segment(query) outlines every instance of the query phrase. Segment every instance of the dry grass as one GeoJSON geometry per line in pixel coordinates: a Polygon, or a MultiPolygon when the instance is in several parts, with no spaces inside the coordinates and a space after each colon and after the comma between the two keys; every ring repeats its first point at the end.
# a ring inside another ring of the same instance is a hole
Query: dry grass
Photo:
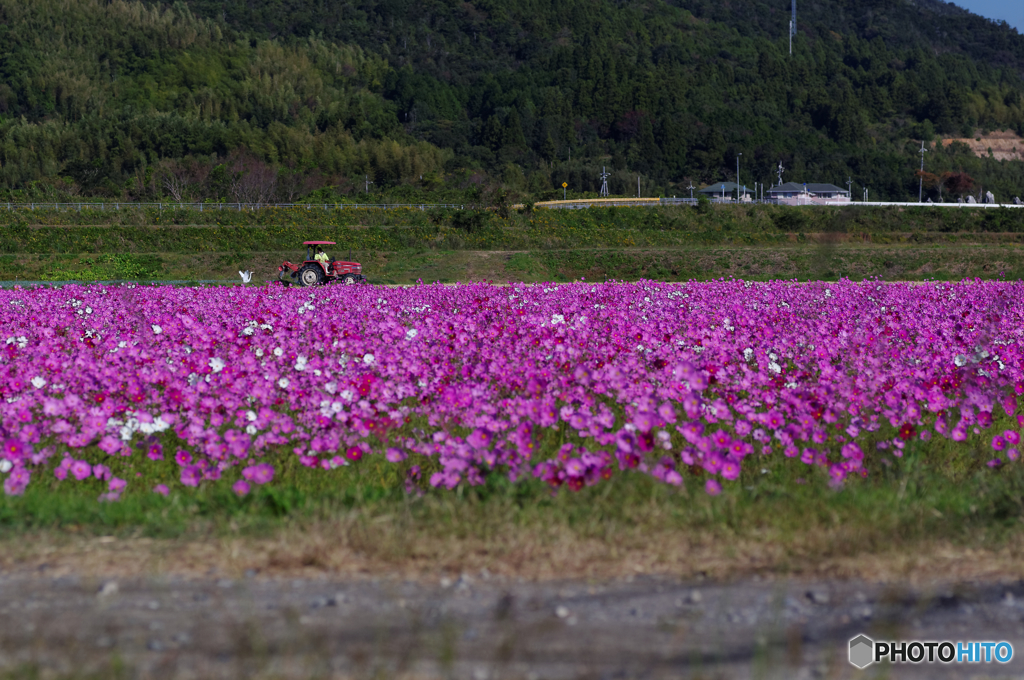
{"type": "Polygon", "coordinates": [[[322,521],[303,526],[284,527],[267,536],[172,539],[81,537],[51,531],[25,535],[0,543],[0,570],[9,573],[45,572],[49,577],[70,574],[94,578],[176,575],[187,577],[217,575],[239,577],[249,572],[262,576],[318,578],[393,576],[417,581],[486,570],[492,574],[529,580],[583,579],[600,580],[646,575],[724,580],[758,574],[908,583],[953,580],[1003,581],[1024,578],[1024,531],[1017,531],[1000,546],[970,547],[935,538],[864,551],[849,548],[856,537],[844,530],[806,532],[787,541],[769,531],[759,539],[717,536],[696,531],[617,531],[604,538],[587,537],[562,526],[543,532],[510,526],[501,536],[434,536],[386,518],[369,525],[348,520],[322,521]]]}

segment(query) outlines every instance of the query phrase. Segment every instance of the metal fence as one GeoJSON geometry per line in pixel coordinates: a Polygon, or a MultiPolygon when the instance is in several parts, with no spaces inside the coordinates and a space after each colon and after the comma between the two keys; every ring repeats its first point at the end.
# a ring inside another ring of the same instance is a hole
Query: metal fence
{"type": "Polygon", "coordinates": [[[89,202],[67,203],[44,202],[16,203],[0,203],[0,208],[11,210],[44,210],[67,211],[97,210],[102,211],[135,209],[140,210],[191,210],[201,212],[208,210],[230,210],[234,211],[276,209],[298,209],[327,211],[361,209],[416,209],[420,210],[437,209],[452,209],[461,210],[478,206],[462,204],[394,203],[364,204],[341,203],[331,204],[309,203],[295,203],[281,204],[206,202],[198,203],[148,203],[126,202],[89,202]]]}

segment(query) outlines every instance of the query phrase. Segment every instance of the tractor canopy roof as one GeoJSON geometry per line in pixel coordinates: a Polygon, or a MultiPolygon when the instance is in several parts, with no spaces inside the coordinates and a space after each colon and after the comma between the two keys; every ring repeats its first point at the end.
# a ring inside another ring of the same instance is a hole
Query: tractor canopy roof
{"type": "Polygon", "coordinates": [[[335,245],[337,242],[323,241],[307,241],[302,243],[304,245],[335,245]]]}

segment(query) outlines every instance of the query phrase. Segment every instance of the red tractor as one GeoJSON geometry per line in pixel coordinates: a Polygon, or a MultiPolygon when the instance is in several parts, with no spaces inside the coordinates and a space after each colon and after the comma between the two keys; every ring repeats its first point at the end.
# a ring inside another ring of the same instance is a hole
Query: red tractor
{"type": "Polygon", "coordinates": [[[278,268],[280,281],[285,287],[294,284],[306,287],[339,281],[348,285],[367,282],[360,263],[332,260],[323,251],[321,246],[335,245],[335,242],[323,241],[308,241],[303,243],[307,247],[306,260],[300,264],[296,264],[286,261],[278,268]]]}

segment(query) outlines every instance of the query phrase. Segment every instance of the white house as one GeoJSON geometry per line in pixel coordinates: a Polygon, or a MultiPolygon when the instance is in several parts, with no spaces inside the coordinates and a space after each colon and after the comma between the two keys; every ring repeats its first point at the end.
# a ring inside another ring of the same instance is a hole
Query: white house
{"type": "Polygon", "coordinates": [[[793,182],[789,182],[778,186],[770,188],[765,194],[768,199],[777,200],[779,204],[792,205],[832,205],[849,203],[851,199],[849,191],[831,184],[806,183],[800,184],[793,182]]]}

